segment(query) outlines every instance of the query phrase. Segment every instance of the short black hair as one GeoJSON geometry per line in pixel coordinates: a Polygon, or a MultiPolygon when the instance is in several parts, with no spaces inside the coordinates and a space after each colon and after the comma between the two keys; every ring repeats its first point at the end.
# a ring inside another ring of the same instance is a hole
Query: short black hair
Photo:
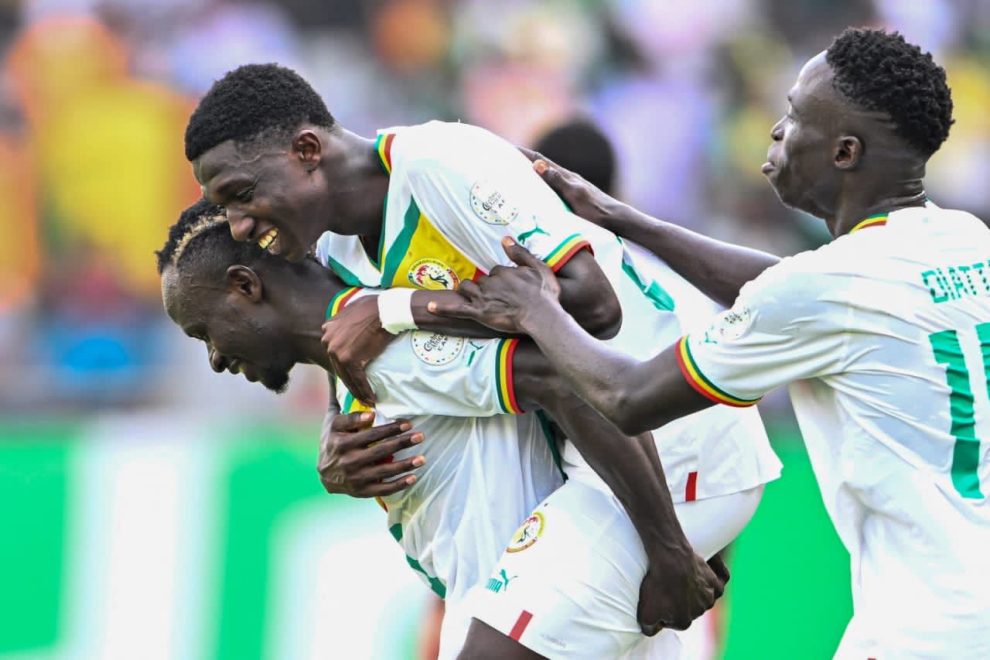
{"type": "Polygon", "coordinates": [[[564,167],[575,172],[606,193],[611,194],[614,186],[616,163],[615,153],[611,143],[602,131],[592,122],[583,118],[575,118],[553,128],[543,135],[534,145],[535,150],[564,167]]]}
{"type": "Polygon", "coordinates": [[[185,153],[188,160],[193,161],[207,151],[228,140],[244,143],[260,137],[273,137],[294,131],[302,124],[307,123],[329,129],[334,126],[334,119],[319,94],[294,70],[274,64],[252,64],[241,66],[229,72],[213,84],[191,115],[185,133],[185,153]]]}
{"type": "Polygon", "coordinates": [[[947,138],[953,121],[952,116],[953,104],[944,69],[935,63],[931,54],[908,42],[897,32],[860,28],[849,28],[837,37],[826,52],[826,60],[834,74],[834,87],[849,100],[865,109],[886,112],[894,121],[896,133],[925,157],[931,156],[947,138]]]}
{"type": "Polygon", "coordinates": [[[192,265],[196,268],[206,267],[218,273],[225,272],[230,265],[237,264],[253,266],[265,261],[279,259],[252,242],[239,242],[232,237],[225,216],[225,208],[201,199],[182,212],[177,222],[170,227],[168,237],[162,249],[156,252],[158,272],[162,273],[169,266],[179,269],[192,265]]]}

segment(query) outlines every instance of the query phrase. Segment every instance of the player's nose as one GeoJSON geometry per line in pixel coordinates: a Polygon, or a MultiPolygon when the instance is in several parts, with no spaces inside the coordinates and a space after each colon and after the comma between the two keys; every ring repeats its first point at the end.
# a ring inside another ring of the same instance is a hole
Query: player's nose
{"type": "Polygon", "coordinates": [[[252,216],[238,209],[227,208],[227,219],[230,229],[232,237],[238,241],[251,241],[255,240],[254,234],[257,224],[252,216]]]}
{"type": "Polygon", "coordinates": [[[218,373],[225,371],[229,363],[228,358],[218,351],[212,348],[209,351],[209,362],[212,369],[218,373]]]}

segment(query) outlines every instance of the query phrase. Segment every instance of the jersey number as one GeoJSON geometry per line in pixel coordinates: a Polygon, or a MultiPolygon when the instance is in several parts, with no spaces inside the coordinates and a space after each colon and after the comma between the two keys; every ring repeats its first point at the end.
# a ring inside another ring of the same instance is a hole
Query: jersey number
{"type": "MultiPolygon", "coordinates": [[[[982,499],[978,473],[980,454],[980,442],[975,433],[974,399],[970,385],[969,373],[956,330],[946,330],[929,335],[936,362],[946,366],[946,378],[950,393],[951,432],[955,439],[951,472],[952,483],[963,498],[982,499]]],[[[990,395],[990,329],[990,323],[982,323],[975,326],[980,345],[984,380],[990,395]]]]}

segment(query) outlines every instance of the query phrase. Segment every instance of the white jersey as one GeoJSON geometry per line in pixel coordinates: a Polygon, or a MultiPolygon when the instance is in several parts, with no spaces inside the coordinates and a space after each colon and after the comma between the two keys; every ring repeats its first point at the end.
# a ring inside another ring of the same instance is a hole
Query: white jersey
{"type": "Polygon", "coordinates": [[[990,231],[974,216],[929,205],[867,219],[854,231],[821,248],[785,259],[742,288],[737,302],[706,331],[689,336],[678,345],[684,375],[695,388],[713,400],[742,405],[781,385],[791,383],[791,397],[827,509],[852,559],[854,615],[839,650],[839,657],[990,658],[990,575],[985,564],[990,544],[990,443],[980,440],[990,433],[990,231]]]}
{"type": "MultiPolygon", "coordinates": [[[[382,130],[377,143],[382,166],[391,175],[377,257],[370,259],[357,237],[326,233],[317,244],[317,257],[352,286],[454,289],[461,281],[478,278],[499,264],[510,264],[500,240],[508,234],[556,270],[581,250],[589,249],[616,292],[625,320],[617,336],[607,342],[611,347],[645,360],[675,341],[683,332],[682,321],[702,296],[666,268],[670,282],[660,282],[643,274],[639,256],[632,253],[616,236],[571,214],[515,147],[484,129],[464,124],[433,122],[417,126],[382,130]],[[685,294],[674,298],[673,288],[685,294]]],[[[778,476],[780,467],[755,411],[730,411],[711,409],[672,423],[654,433],[674,502],[711,497],[750,489],[778,476]]],[[[569,441],[564,447],[564,468],[568,475],[605,487],[569,441]]]]}
{"type": "MultiPolygon", "coordinates": [[[[492,377],[504,363],[509,365],[516,340],[487,341],[475,350],[465,340],[426,333],[408,333],[391,344],[381,356],[369,365],[368,375],[377,395],[376,425],[403,417],[424,434],[424,442],[394,455],[397,460],[420,454],[427,460],[416,472],[417,482],[407,489],[379,500],[387,512],[389,532],[403,548],[408,563],[437,594],[453,605],[472,587],[486,579],[518,525],[546,497],[563,483],[549,429],[537,414],[474,416],[462,398],[474,399],[481,405],[499,407],[499,380],[492,377]]],[[[460,647],[470,618],[451,622],[445,619],[443,643],[450,653],[460,647]]],[[[363,409],[338,380],[337,391],[342,413],[363,409]]],[[[332,300],[329,312],[334,313],[361,293],[348,288],[332,300]]]]}

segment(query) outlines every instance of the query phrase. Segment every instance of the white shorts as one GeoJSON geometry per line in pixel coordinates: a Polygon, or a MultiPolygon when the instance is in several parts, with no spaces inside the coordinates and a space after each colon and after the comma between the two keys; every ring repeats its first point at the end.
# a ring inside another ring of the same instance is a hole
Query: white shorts
{"type": "MultiPolygon", "coordinates": [[[[675,631],[665,631],[652,639],[642,636],[636,617],[640,585],[647,568],[646,555],[638,535],[622,505],[613,494],[571,479],[546,499],[520,527],[487,582],[474,588],[465,601],[472,615],[530,649],[550,658],[676,657],[679,646],[675,631]]],[[[698,554],[708,559],[734,539],[752,517],[763,493],[763,485],[743,492],[674,505],[684,532],[698,554]]]]}

